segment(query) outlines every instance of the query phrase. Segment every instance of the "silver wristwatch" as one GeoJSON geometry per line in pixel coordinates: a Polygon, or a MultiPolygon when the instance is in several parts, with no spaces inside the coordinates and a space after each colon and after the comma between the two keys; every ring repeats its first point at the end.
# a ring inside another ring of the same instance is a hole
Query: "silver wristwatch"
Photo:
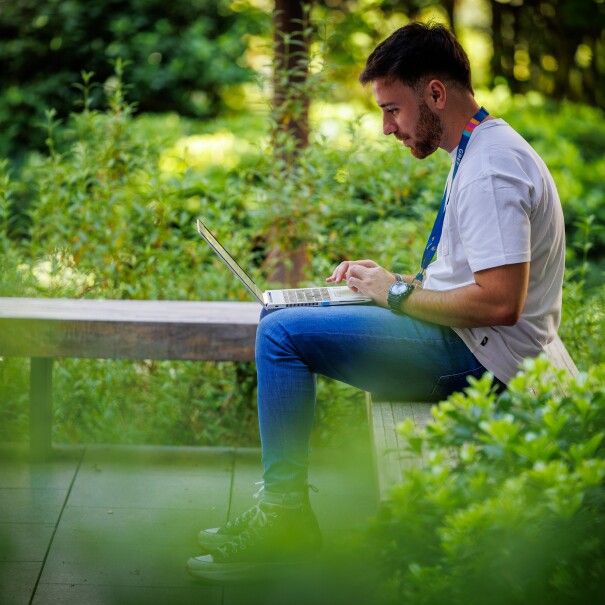
{"type": "Polygon", "coordinates": [[[396,281],[390,288],[388,294],[388,305],[391,310],[396,313],[400,313],[402,301],[410,295],[415,288],[415,285],[407,283],[403,281],[396,281]]]}

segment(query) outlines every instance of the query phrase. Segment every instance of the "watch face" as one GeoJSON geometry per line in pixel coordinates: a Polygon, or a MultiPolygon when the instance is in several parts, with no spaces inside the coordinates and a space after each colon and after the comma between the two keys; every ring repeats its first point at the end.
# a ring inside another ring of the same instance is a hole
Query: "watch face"
{"type": "Polygon", "coordinates": [[[396,282],[391,286],[390,290],[391,294],[395,295],[399,295],[404,294],[408,290],[410,286],[407,283],[403,282],[396,282]]]}

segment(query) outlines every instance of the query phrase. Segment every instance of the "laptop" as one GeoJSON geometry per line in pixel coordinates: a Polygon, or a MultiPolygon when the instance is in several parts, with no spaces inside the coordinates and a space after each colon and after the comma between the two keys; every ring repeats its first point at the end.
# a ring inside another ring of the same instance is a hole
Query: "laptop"
{"type": "Polygon", "coordinates": [[[366,303],[373,301],[369,297],[354,292],[346,286],[326,287],[327,286],[262,291],[212,234],[199,218],[197,224],[198,232],[214,251],[255,298],[267,309],[272,309],[299,306],[325,306],[366,303]]]}

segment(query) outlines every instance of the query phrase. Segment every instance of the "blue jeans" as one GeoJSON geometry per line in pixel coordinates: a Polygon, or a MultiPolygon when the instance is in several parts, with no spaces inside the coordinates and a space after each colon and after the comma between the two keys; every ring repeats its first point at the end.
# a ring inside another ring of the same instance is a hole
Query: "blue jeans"
{"type": "Polygon", "coordinates": [[[316,392],[316,374],[326,376],[385,397],[418,401],[438,402],[451,393],[465,387],[469,376],[479,377],[486,371],[452,329],[411,318],[374,305],[346,305],[325,307],[297,307],[262,313],[256,339],[256,356],[258,379],[258,406],[265,490],[278,493],[298,492],[306,489],[310,434],[313,422],[316,392]]]}

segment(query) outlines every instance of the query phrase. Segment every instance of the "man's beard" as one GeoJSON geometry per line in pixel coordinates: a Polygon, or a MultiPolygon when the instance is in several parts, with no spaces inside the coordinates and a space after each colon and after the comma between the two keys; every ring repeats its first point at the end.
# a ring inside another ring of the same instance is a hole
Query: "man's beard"
{"type": "Polygon", "coordinates": [[[440,145],[443,133],[443,127],[438,117],[431,112],[427,104],[421,100],[419,107],[419,116],[416,129],[417,144],[410,149],[413,156],[419,159],[424,159],[436,151],[440,145]]]}

